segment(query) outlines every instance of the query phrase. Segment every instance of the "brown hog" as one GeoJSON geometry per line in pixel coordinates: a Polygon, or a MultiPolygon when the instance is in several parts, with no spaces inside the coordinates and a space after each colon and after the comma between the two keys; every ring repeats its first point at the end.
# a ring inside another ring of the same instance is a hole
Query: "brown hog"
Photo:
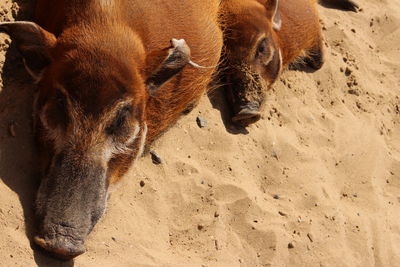
{"type": "MultiPolygon", "coordinates": [[[[316,0],[223,0],[221,9],[225,30],[224,34],[225,52],[223,57],[224,67],[223,78],[227,80],[228,86],[228,99],[233,109],[234,114],[232,121],[243,126],[247,126],[258,121],[261,117],[260,109],[265,97],[265,92],[276,80],[281,72],[287,65],[300,59],[316,70],[322,67],[323,61],[323,47],[318,15],[316,8],[316,0]]],[[[320,3],[328,6],[350,10],[357,11],[358,5],[354,0],[320,0],[320,3]]]]}
{"type": "Polygon", "coordinates": [[[105,211],[109,185],[118,181],[141,154],[144,146],[149,144],[176,121],[186,109],[196,103],[205,90],[212,76],[213,68],[197,69],[187,66],[192,60],[205,66],[216,66],[219,62],[223,41],[218,22],[219,0],[157,0],[151,1],[129,0],[63,0],[57,1],[37,0],[36,22],[16,22],[0,23],[0,29],[11,36],[23,58],[27,69],[38,84],[38,94],[34,105],[36,112],[36,130],[42,174],[42,179],[36,201],[36,212],[40,229],[34,241],[45,250],[62,259],[70,259],[85,252],[84,240],[105,211]]]}
{"type": "Polygon", "coordinates": [[[284,67],[302,57],[306,57],[310,66],[317,70],[323,65],[323,45],[318,15],[315,6],[315,0],[224,0],[223,5],[223,15],[226,29],[224,39],[225,45],[224,66],[228,87],[228,97],[234,111],[233,122],[246,126],[259,120],[261,116],[260,109],[265,97],[266,90],[276,81],[284,67]]]}

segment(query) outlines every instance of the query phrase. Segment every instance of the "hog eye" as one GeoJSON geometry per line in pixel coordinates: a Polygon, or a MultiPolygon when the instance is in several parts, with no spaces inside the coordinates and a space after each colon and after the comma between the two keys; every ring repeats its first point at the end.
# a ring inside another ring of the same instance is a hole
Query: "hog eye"
{"type": "Polygon", "coordinates": [[[263,38],[259,43],[257,50],[257,57],[260,56],[264,55],[267,51],[267,39],[265,38],[263,38]]]}
{"type": "Polygon", "coordinates": [[[117,135],[123,132],[124,131],[124,127],[126,124],[128,119],[132,112],[132,107],[130,106],[126,106],[121,109],[118,112],[114,120],[106,129],[107,134],[112,135],[117,135]]]}

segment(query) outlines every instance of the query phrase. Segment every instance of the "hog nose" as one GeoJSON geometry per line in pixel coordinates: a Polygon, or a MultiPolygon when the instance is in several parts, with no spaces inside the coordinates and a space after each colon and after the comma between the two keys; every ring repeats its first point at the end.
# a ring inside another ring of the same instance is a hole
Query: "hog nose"
{"type": "Polygon", "coordinates": [[[261,119],[261,115],[259,111],[259,109],[254,106],[250,105],[243,106],[240,110],[232,119],[233,122],[245,127],[257,122],[257,121],[261,119]]]}
{"type": "Polygon", "coordinates": [[[86,250],[82,241],[75,241],[68,237],[64,236],[58,236],[52,239],[47,239],[36,236],[33,241],[42,248],[53,256],[60,259],[65,260],[69,260],[74,258],[84,253],[86,250]]]}

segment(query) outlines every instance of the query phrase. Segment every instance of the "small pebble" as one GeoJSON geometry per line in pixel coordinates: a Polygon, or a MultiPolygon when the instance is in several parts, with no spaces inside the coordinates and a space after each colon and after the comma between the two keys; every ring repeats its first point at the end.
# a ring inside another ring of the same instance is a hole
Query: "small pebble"
{"type": "Polygon", "coordinates": [[[144,180],[140,181],[140,187],[144,187],[145,186],[145,182],[143,181],[144,180]]]}
{"type": "Polygon", "coordinates": [[[207,121],[205,118],[198,116],[196,120],[197,123],[200,128],[204,128],[206,127],[208,122],[207,121]]]}
{"type": "Polygon", "coordinates": [[[279,215],[283,216],[287,216],[287,214],[281,211],[277,212],[279,213],[279,215]]]}
{"type": "Polygon", "coordinates": [[[198,225],[197,228],[199,231],[203,230],[204,226],[202,225],[198,225]]]}
{"type": "Polygon", "coordinates": [[[294,247],[294,245],[291,241],[288,245],[289,250],[290,249],[293,249],[294,247]]]}
{"type": "Polygon", "coordinates": [[[162,164],[163,162],[160,156],[154,151],[150,151],[151,156],[152,160],[153,163],[157,165],[162,164]]]}
{"type": "Polygon", "coordinates": [[[351,89],[347,91],[349,92],[347,93],[354,95],[359,96],[359,92],[357,90],[351,89]]]}
{"type": "Polygon", "coordinates": [[[216,240],[214,241],[216,250],[219,250],[219,247],[218,240],[216,240]]]}
{"type": "Polygon", "coordinates": [[[313,238],[312,234],[310,233],[308,233],[307,236],[312,243],[314,239],[313,238]]]}
{"type": "Polygon", "coordinates": [[[116,238],[114,237],[111,238],[113,239],[111,240],[116,241],[116,238]]]}
{"type": "Polygon", "coordinates": [[[280,196],[276,194],[273,196],[273,198],[278,200],[279,198],[280,200],[280,196]]]}
{"type": "Polygon", "coordinates": [[[345,75],[348,76],[350,76],[352,74],[352,70],[350,68],[346,67],[345,71],[345,75]]]}

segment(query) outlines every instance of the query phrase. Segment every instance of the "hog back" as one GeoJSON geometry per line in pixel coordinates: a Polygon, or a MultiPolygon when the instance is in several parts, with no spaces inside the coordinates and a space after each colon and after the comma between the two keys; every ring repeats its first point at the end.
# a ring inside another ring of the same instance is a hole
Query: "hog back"
{"type": "MultiPolygon", "coordinates": [[[[156,52],[168,47],[170,38],[182,38],[186,40],[191,50],[193,61],[204,66],[216,66],[219,61],[223,40],[218,21],[219,0],[179,0],[169,1],[157,0],[155,1],[128,1],[136,3],[129,7],[131,14],[135,14],[130,21],[132,27],[136,29],[143,40],[146,51],[148,51],[146,76],[162,61],[164,55],[160,55],[156,52]],[[149,18],[145,20],[138,20],[133,17],[144,17],[149,18]]],[[[214,69],[198,69],[191,67],[186,67],[182,73],[178,75],[165,86],[159,89],[156,95],[149,100],[147,111],[148,135],[147,144],[151,143],[156,137],[174,123],[179,116],[187,107],[197,103],[198,99],[205,91],[213,73],[214,69]]]]}
{"type": "Polygon", "coordinates": [[[316,8],[316,0],[281,0],[279,8],[282,20],[282,26],[277,34],[279,43],[281,48],[283,63],[285,65],[295,60],[298,56],[300,51],[301,51],[305,48],[310,48],[319,43],[321,38],[318,14],[316,8]]]}

